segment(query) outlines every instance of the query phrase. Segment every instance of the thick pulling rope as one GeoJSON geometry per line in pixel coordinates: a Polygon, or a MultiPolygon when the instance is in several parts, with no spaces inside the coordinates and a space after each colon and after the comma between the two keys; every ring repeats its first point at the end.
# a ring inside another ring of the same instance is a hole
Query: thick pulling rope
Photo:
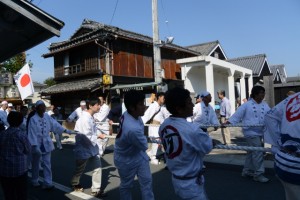
{"type": "MultiPolygon", "coordinates": [[[[236,150],[249,151],[254,151],[271,152],[271,148],[258,147],[246,146],[241,146],[227,145],[223,145],[219,144],[214,146],[214,149],[236,150]]],[[[261,124],[257,124],[249,125],[239,124],[231,125],[233,124],[228,124],[224,126],[209,124],[211,125],[200,125],[200,128],[217,127],[222,127],[220,128],[229,127],[262,127],[265,125],[261,124]]],[[[152,137],[148,137],[148,138],[150,141],[150,143],[154,143],[161,144],[160,138],[152,137]]],[[[106,138],[114,139],[117,137],[114,135],[106,135],[106,138]]],[[[151,126],[158,127],[161,125],[151,124],[145,124],[145,126],[151,126]]],[[[96,124],[108,124],[108,122],[96,122],[96,124]]],[[[110,125],[114,125],[118,126],[120,124],[118,123],[114,123],[110,125]]],[[[79,132],[74,131],[73,130],[71,134],[76,134],[79,132]]]]}
{"type": "Polygon", "coordinates": [[[214,146],[214,149],[219,149],[234,150],[252,151],[258,151],[267,152],[271,152],[271,148],[257,147],[246,146],[242,146],[226,145],[218,145],[214,146]]]}

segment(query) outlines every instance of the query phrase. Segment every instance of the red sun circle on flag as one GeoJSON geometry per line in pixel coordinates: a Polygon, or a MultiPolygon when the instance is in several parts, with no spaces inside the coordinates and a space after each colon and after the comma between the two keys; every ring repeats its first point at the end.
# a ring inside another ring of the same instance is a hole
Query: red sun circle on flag
{"type": "Polygon", "coordinates": [[[28,74],[24,74],[21,78],[20,80],[20,84],[22,87],[26,87],[30,82],[30,76],[28,74]]]}

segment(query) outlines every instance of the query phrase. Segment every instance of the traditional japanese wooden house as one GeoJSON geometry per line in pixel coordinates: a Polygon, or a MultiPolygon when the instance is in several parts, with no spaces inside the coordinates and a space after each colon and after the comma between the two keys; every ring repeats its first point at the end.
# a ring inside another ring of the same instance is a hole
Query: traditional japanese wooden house
{"type": "MultiPolygon", "coordinates": [[[[153,53],[153,40],[151,37],[125,30],[117,27],[111,26],[85,19],[77,31],[71,36],[69,40],[51,44],[49,48],[49,52],[43,55],[44,58],[54,57],[54,78],[57,84],[42,91],[42,95],[50,96],[52,104],[65,107],[67,114],[77,107],[80,100],[94,94],[99,95],[103,93],[107,96],[109,96],[116,92],[121,93],[131,88],[143,90],[147,94],[153,92],[156,84],[154,80],[153,53]]],[[[177,45],[161,43],[161,65],[163,72],[163,82],[169,86],[169,88],[175,85],[183,85],[181,78],[180,66],[176,62],[177,59],[201,55],[201,53],[177,45]]]]}

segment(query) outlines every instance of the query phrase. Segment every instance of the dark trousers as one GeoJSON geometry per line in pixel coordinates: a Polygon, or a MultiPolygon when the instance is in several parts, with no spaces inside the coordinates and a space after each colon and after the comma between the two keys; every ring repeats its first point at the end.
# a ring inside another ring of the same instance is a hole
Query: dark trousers
{"type": "Polygon", "coordinates": [[[0,180],[4,195],[6,200],[26,200],[27,198],[27,173],[17,177],[0,177],[0,180]]]}

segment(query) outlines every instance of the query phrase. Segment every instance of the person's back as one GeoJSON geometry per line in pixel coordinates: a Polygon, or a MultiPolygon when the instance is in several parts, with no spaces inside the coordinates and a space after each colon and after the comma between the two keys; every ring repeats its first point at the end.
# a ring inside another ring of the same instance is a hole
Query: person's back
{"type": "Polygon", "coordinates": [[[166,163],[168,168],[172,174],[172,182],[174,187],[175,193],[183,199],[198,199],[205,200],[207,199],[204,187],[204,178],[202,169],[204,156],[212,150],[212,140],[206,133],[202,131],[198,125],[188,122],[186,118],[193,115],[193,104],[188,90],[180,88],[175,88],[168,91],[165,96],[165,102],[168,110],[172,115],[162,123],[159,129],[159,133],[166,153],[166,163]]]}

